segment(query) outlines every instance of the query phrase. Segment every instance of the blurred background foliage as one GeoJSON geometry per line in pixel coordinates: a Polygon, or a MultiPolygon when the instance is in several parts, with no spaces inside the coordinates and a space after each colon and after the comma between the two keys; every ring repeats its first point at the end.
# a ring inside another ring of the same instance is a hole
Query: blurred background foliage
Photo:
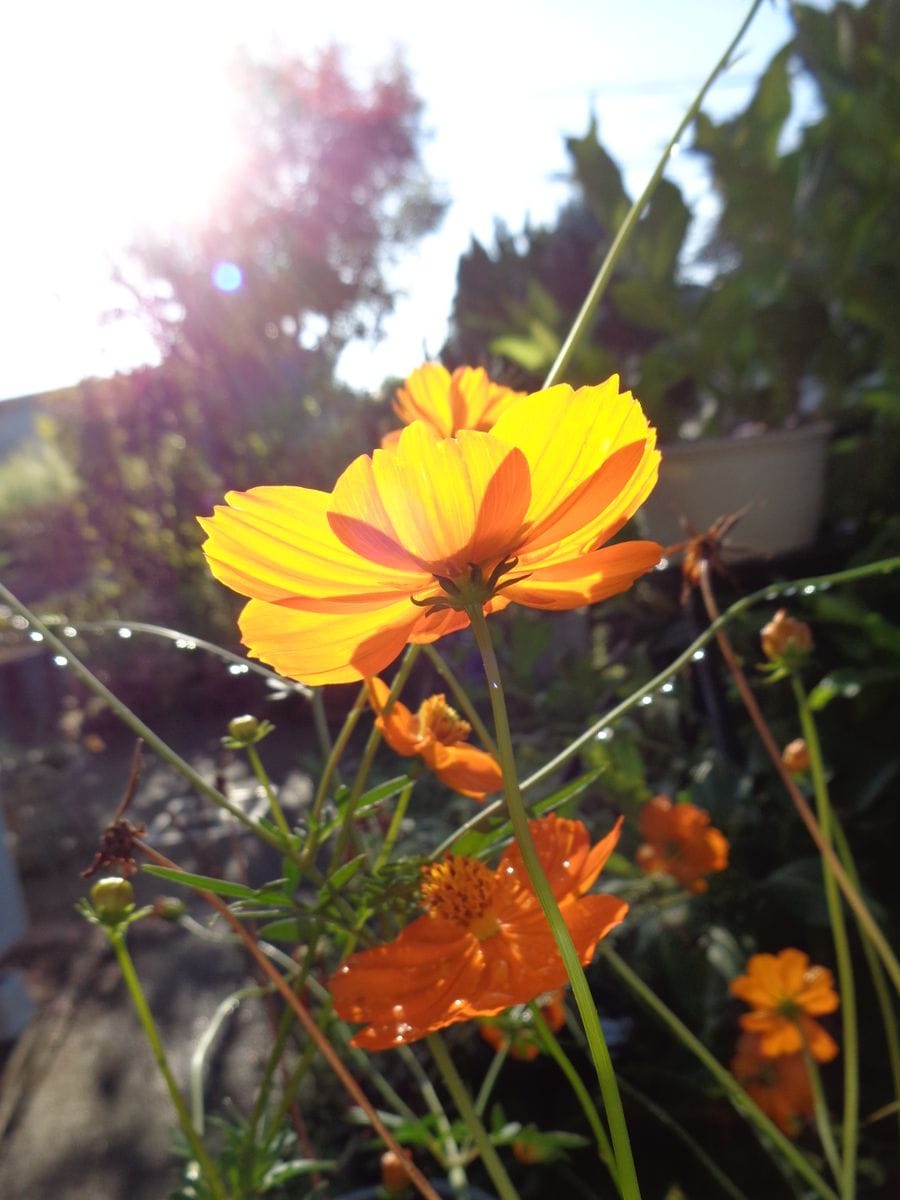
{"type": "MultiPolygon", "coordinates": [[[[356,395],[335,381],[335,362],[349,339],[374,334],[393,301],[385,267],[439,221],[443,203],[421,165],[421,105],[400,62],[388,65],[365,88],[352,84],[337,50],[309,62],[240,63],[241,121],[254,164],[204,227],[141,241],[120,274],[161,347],[162,364],[42,397],[37,442],[0,461],[0,528],[5,576],[25,599],[72,615],[156,620],[233,643],[234,598],[213,583],[201,561],[195,514],[209,512],[227,489],[281,481],[328,488],[344,465],[393,423],[385,399],[356,395]],[[240,263],[244,281],[235,291],[219,291],[210,280],[222,261],[240,263]]],[[[567,375],[576,386],[618,371],[647,407],[664,438],[770,427],[826,416],[836,422],[827,532],[887,554],[900,536],[893,512],[900,453],[900,250],[892,229],[900,172],[900,19],[891,0],[870,0],[862,6],[794,7],[795,36],[772,60],[744,111],[718,124],[701,114],[691,149],[707,163],[719,211],[699,250],[691,251],[692,214],[677,185],[664,180],[639,223],[594,322],[567,375]],[[817,107],[807,125],[792,124],[796,76],[815,84],[817,107]]],[[[493,247],[474,243],[461,258],[445,362],[485,363],[496,377],[522,387],[539,386],[631,201],[593,120],[584,136],[567,138],[573,194],[551,226],[496,231],[493,247]]]]}

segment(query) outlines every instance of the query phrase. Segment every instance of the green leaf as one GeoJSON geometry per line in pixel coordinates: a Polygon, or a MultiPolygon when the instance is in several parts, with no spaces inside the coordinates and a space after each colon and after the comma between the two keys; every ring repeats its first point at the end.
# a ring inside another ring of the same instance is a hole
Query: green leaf
{"type": "Polygon", "coordinates": [[[284,893],[263,889],[255,890],[245,885],[207,876],[161,867],[146,865],[142,869],[149,874],[183,886],[208,891],[215,894],[258,903],[282,905],[289,903],[289,899],[284,893]]]}
{"type": "MultiPolygon", "coordinates": [[[[359,797],[357,804],[354,810],[354,820],[364,816],[386,800],[400,793],[410,783],[410,777],[404,774],[390,779],[372,788],[359,797]]],[[[339,807],[343,816],[349,796],[349,793],[343,797],[339,807]]]]}
{"type": "Polygon", "coordinates": [[[349,881],[354,877],[367,861],[366,853],[361,853],[333,872],[326,881],[325,886],[331,895],[344,888],[349,881]]]}
{"type": "Polygon", "coordinates": [[[276,1164],[266,1172],[261,1182],[261,1191],[265,1192],[274,1190],[293,1178],[317,1172],[333,1171],[337,1165],[334,1160],[296,1159],[276,1164]]]}

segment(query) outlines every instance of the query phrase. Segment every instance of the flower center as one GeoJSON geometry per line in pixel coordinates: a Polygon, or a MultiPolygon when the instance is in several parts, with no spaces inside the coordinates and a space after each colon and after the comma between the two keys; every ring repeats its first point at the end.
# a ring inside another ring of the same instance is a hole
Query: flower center
{"type": "Polygon", "coordinates": [[[782,1016],[792,1021],[796,1021],[803,1011],[793,996],[782,996],[778,1001],[776,1007],[776,1011],[782,1016]]]}
{"type": "Polygon", "coordinates": [[[441,862],[424,866],[421,893],[423,904],[432,913],[454,922],[473,933],[480,940],[486,940],[499,932],[499,922],[491,906],[494,881],[494,875],[487,866],[475,859],[450,855],[441,862]]]}
{"type": "Polygon", "coordinates": [[[418,711],[419,737],[423,740],[431,738],[442,744],[449,746],[467,739],[471,731],[471,725],[461,718],[455,709],[448,705],[443,694],[436,694],[428,698],[423,702],[418,711]]]}

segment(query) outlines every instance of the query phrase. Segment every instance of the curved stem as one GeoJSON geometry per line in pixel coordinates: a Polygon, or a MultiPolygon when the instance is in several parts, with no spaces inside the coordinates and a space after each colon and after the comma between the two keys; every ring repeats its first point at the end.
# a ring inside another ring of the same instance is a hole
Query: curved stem
{"type": "MultiPolygon", "coordinates": [[[[775,742],[724,630],[717,624],[716,637],[721,652],[759,737],[819,852],[828,865],[838,886],[877,950],[896,988],[900,993],[900,964],[870,913],[857,888],[853,885],[823,833],[809,806],[783,762],[779,748],[775,742]]],[[[718,623],[720,618],[710,584],[708,563],[702,562],[700,569],[700,584],[707,612],[714,623],[718,623]]]]}
{"type": "Polygon", "coordinates": [[[708,91],[720,73],[727,65],[734,51],[762,4],[762,0],[755,0],[732,41],[705,81],[675,132],[667,143],[650,179],[639,197],[635,200],[618,231],[583,304],[544,382],[545,389],[559,381],[566,369],[579,342],[589,331],[594,314],[607,287],[626,243],[662,177],[672,151],[695,118],[708,91]]]}
{"type": "Polygon", "coordinates": [[[609,1125],[623,1200],[640,1200],[640,1191],[623,1110],[612,1063],[584,970],[535,848],[517,781],[515,762],[501,679],[489,631],[481,607],[477,605],[467,610],[475,638],[482,656],[494,717],[499,760],[503,775],[507,811],[524,864],[561,956],[586,1035],[590,1055],[596,1071],[609,1125]]]}
{"type": "Polygon", "coordinates": [[[468,1182],[460,1150],[453,1133],[450,1121],[435,1088],[415,1054],[407,1045],[397,1047],[398,1054],[416,1080],[421,1095],[431,1114],[435,1117],[438,1133],[443,1146],[443,1161],[441,1165],[447,1172],[449,1182],[456,1193],[465,1194],[468,1187],[468,1182]]]}
{"type": "Polygon", "coordinates": [[[422,649],[440,676],[449,686],[457,703],[468,721],[475,731],[484,748],[490,753],[496,755],[497,751],[496,745],[479,713],[446,661],[433,644],[425,644],[422,649]]]}
{"type": "Polygon", "coordinates": [[[203,1176],[217,1200],[227,1200],[228,1194],[213,1162],[205,1148],[198,1132],[193,1123],[186,1103],[172,1075],[156,1025],[142,989],[126,944],[124,930],[105,930],[114,950],[123,978],[144,1033],[165,1083],[183,1134],[189,1145],[203,1176]]]}
{"type": "MultiPolygon", "coordinates": [[[[845,919],[839,889],[829,862],[823,858],[823,883],[834,943],[841,1008],[843,1076],[843,1102],[841,1172],[836,1177],[843,1200],[851,1200],[855,1190],[856,1158],[859,1121],[859,1062],[855,980],[845,919]]],[[[819,825],[829,847],[833,847],[833,819],[818,731],[802,684],[796,674],[791,673],[791,682],[810,759],[810,768],[819,825]]]]}
{"type": "Polygon", "coordinates": [[[263,765],[255,745],[246,745],[247,756],[254,774],[264,791],[272,815],[276,825],[286,841],[288,851],[294,844],[294,836],[291,831],[279,802],[274,788],[263,765]]]}
{"type": "Polygon", "coordinates": [[[96,695],[159,756],[182,775],[198,791],[249,829],[259,838],[279,851],[283,850],[281,837],[253,820],[222,793],[208,783],[187,761],[182,758],[91,672],[51,630],[0,583],[0,599],[25,618],[29,625],[56,654],[64,658],[75,676],[92,692],[96,695]]]}
{"type": "Polygon", "coordinates": [[[318,826],[331,783],[337,769],[338,763],[360,717],[367,706],[365,684],[359,690],[356,697],[327,759],[311,807],[311,821],[314,827],[318,826]]]}
{"type": "Polygon", "coordinates": [[[545,1048],[563,1072],[579,1103],[593,1133],[597,1146],[598,1155],[606,1165],[617,1191],[620,1191],[614,1154],[605,1128],[594,1104],[574,1065],[566,1054],[558,1040],[543,1016],[537,1003],[531,1002],[529,1006],[533,1023],[545,1048]]]}
{"type": "Polygon", "coordinates": [[[437,1067],[459,1113],[480,1154],[484,1166],[497,1190],[500,1200],[519,1200],[519,1196],[474,1106],[466,1088],[440,1035],[432,1032],[425,1039],[437,1067]]]}
{"type": "Polygon", "coordinates": [[[676,1015],[626,964],[606,941],[601,945],[601,953],[622,981],[634,994],[706,1068],[722,1087],[734,1108],[762,1134],[761,1143],[780,1167],[779,1155],[808,1183],[823,1200],[838,1200],[838,1196],[810,1165],[806,1158],[758,1107],[735,1079],[676,1015]]]}
{"type": "Polygon", "coordinates": [[[804,1043],[802,1052],[813,1097],[814,1119],[818,1135],[827,1161],[838,1186],[842,1188],[844,1173],[841,1161],[834,1138],[818,1065],[809,1051],[808,1045],[804,1043]]]}

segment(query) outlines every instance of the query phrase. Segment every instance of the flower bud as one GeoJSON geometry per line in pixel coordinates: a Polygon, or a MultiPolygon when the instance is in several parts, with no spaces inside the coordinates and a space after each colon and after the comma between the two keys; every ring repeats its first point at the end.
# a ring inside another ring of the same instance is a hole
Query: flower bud
{"type": "Polygon", "coordinates": [[[810,768],[810,757],[808,748],[804,739],[798,738],[793,740],[785,746],[782,752],[782,761],[789,771],[794,774],[802,774],[808,772],[810,768]]]}
{"type": "MultiPolygon", "coordinates": [[[[400,1157],[392,1151],[386,1151],[382,1156],[380,1161],[382,1186],[390,1196],[398,1196],[405,1192],[410,1184],[409,1177],[400,1157]]],[[[407,1159],[411,1159],[411,1154],[406,1152],[407,1159]]]]}
{"type": "Polygon", "coordinates": [[[130,882],[120,877],[107,877],[100,880],[92,886],[90,893],[91,902],[100,918],[105,921],[114,921],[124,916],[133,905],[133,890],[130,882]]]}
{"type": "Polygon", "coordinates": [[[158,896],[153,903],[153,915],[161,919],[171,922],[176,922],[187,913],[187,908],[183,900],[176,897],[158,896]]]}
{"type": "Polygon", "coordinates": [[[788,666],[796,665],[812,651],[813,643],[811,631],[808,625],[789,616],[786,609],[780,609],[773,618],[761,631],[761,641],[763,652],[770,661],[784,660],[788,666]]]}
{"type": "Polygon", "coordinates": [[[254,715],[245,714],[234,718],[228,723],[228,733],[231,738],[246,745],[252,744],[256,739],[259,729],[259,721],[254,715]]]}

